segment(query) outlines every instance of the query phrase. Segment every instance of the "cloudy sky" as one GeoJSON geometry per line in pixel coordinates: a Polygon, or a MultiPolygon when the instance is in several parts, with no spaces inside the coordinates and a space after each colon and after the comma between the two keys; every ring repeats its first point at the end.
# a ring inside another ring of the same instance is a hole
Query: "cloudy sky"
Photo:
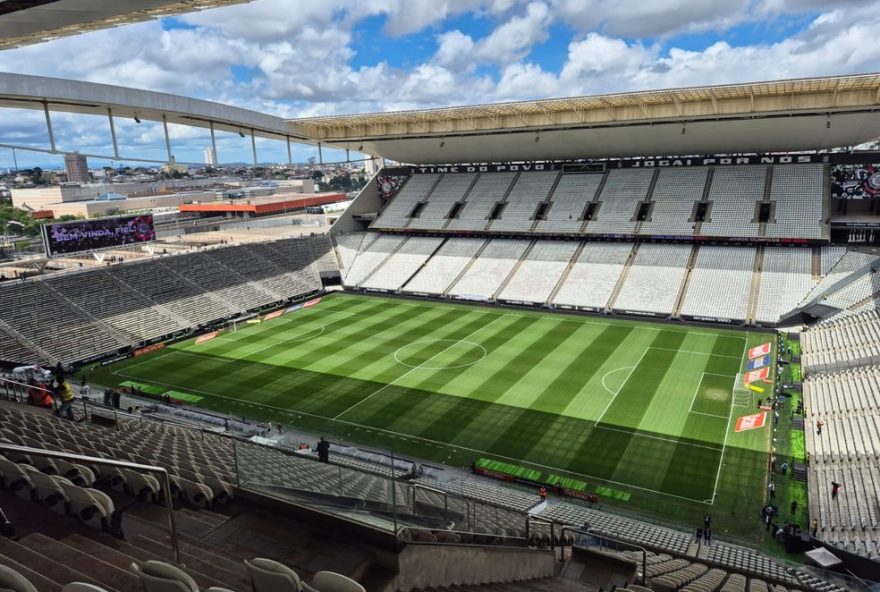
{"type": "MultiPolygon", "coordinates": [[[[256,0],[252,3],[72,37],[0,53],[0,71],[45,75],[128,86],[211,100],[289,117],[420,108],[598,93],[877,71],[880,60],[880,0],[256,0]]],[[[60,148],[111,154],[106,119],[58,114],[56,132],[60,148]]],[[[0,143],[47,146],[41,112],[0,111],[0,143]]],[[[165,150],[159,126],[118,122],[122,154],[162,160],[165,150]]],[[[209,137],[202,129],[175,128],[172,135],[175,155],[179,161],[200,162],[209,137]]],[[[250,161],[250,143],[231,134],[220,138],[221,161],[250,161]]],[[[260,161],[286,161],[283,143],[259,142],[260,161]]],[[[50,156],[18,153],[19,165],[59,162],[50,156]]],[[[12,152],[0,149],[0,167],[12,167],[12,152]]],[[[295,160],[305,160],[314,150],[296,145],[295,160]]]]}

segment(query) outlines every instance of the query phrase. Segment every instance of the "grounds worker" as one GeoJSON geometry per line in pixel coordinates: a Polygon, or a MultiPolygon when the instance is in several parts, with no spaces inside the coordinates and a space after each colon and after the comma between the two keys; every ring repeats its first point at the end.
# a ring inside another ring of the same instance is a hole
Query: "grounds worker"
{"type": "Polygon", "coordinates": [[[75,419],[72,407],[73,402],[75,398],[72,390],[67,382],[62,378],[58,383],[56,390],[57,395],[61,403],[56,415],[60,417],[65,417],[70,420],[74,420],[75,419]]]}

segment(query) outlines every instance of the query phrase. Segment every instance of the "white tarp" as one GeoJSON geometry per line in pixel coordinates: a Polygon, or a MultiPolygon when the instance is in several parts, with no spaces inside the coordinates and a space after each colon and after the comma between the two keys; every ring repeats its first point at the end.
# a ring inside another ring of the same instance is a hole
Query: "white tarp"
{"type": "Polygon", "coordinates": [[[842,562],[839,558],[825,548],[818,548],[807,552],[806,555],[818,565],[823,568],[829,568],[841,564],[842,562]]]}

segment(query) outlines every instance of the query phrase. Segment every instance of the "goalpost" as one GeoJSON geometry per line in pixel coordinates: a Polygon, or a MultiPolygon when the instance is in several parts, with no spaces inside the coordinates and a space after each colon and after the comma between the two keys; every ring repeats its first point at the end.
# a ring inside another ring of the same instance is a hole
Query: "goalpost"
{"type": "Polygon", "coordinates": [[[754,398],[755,392],[750,389],[745,382],[745,378],[743,373],[738,373],[735,378],[735,382],[733,386],[733,406],[748,407],[753,407],[756,402],[754,398]]]}

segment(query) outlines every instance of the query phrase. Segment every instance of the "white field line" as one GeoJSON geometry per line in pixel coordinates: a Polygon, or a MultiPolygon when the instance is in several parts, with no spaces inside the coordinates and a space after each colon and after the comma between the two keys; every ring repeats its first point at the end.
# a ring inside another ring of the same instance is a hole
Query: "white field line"
{"type": "MultiPolygon", "coordinates": [[[[222,333],[214,339],[228,341],[238,341],[248,339],[267,331],[275,329],[284,325],[273,321],[287,321],[287,325],[298,318],[292,313],[267,321],[261,322],[259,328],[249,326],[232,332],[236,337],[231,337],[222,333]],[[242,333],[242,335],[237,334],[242,333]]],[[[327,316],[339,315],[343,315],[348,318],[357,314],[343,311],[334,311],[327,313],[327,316]]],[[[308,318],[299,323],[305,324],[314,319],[308,318]]],[[[194,344],[187,347],[192,347],[197,344],[194,344]]],[[[337,321],[331,321],[332,324],[337,321]]]]}
{"type": "Polygon", "coordinates": [[[729,416],[724,416],[716,414],[694,411],[693,408],[696,398],[699,393],[703,378],[707,375],[724,377],[727,378],[732,378],[735,380],[736,376],[732,376],[723,374],[715,373],[703,372],[701,376],[696,389],[689,408],[689,413],[719,418],[724,419],[728,419],[729,416]]]}
{"type": "MultiPolygon", "coordinates": [[[[725,435],[722,447],[722,452],[719,461],[713,493],[709,503],[714,505],[717,495],[718,486],[720,479],[720,475],[722,470],[724,458],[726,451],[727,443],[731,427],[730,425],[733,414],[733,404],[735,396],[736,382],[733,383],[731,395],[731,402],[728,419],[725,431],[725,435]]],[[[747,353],[748,341],[744,342],[743,352],[740,361],[740,370],[742,370],[744,360],[747,353]]]]}
{"type": "Polygon", "coordinates": [[[390,382],[384,385],[372,393],[336,415],[332,419],[336,420],[343,415],[349,412],[360,405],[412,373],[421,369],[432,360],[445,352],[461,341],[467,341],[479,332],[487,328],[493,324],[509,315],[503,314],[487,324],[483,325],[463,338],[455,341],[418,365],[413,367],[409,370],[390,382]]]}
{"type": "Polygon", "coordinates": [[[639,365],[650,348],[649,346],[644,351],[634,366],[631,367],[630,371],[618,390],[611,398],[595,423],[595,427],[599,425],[610,407],[616,399],[619,394],[623,389],[635,370],[639,365]]]}

